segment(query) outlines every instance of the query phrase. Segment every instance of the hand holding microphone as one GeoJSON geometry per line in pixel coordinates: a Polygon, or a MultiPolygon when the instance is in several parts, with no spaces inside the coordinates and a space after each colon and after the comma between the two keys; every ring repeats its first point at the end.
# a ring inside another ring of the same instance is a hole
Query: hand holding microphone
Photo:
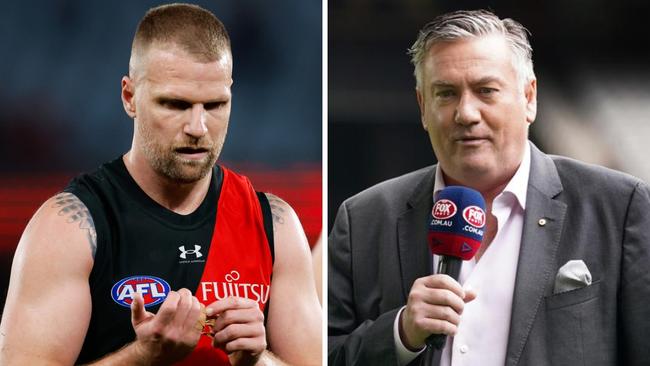
{"type": "Polygon", "coordinates": [[[400,334],[403,344],[413,351],[421,349],[425,344],[426,339],[433,334],[444,335],[455,335],[465,303],[474,299],[477,295],[472,291],[464,291],[458,282],[446,274],[437,274],[417,279],[410,291],[406,307],[401,315],[400,328],[400,334]]]}
{"type": "Polygon", "coordinates": [[[465,291],[457,281],[462,261],[472,259],[480,247],[486,221],[485,202],[479,192],[465,187],[457,186],[449,186],[439,193],[434,203],[428,225],[428,242],[431,252],[439,256],[437,274],[421,278],[415,281],[408,298],[407,305],[401,316],[399,329],[402,343],[413,350],[420,349],[425,343],[431,348],[441,349],[445,344],[446,335],[455,335],[465,303],[474,299],[477,295],[472,291],[465,291]]]}

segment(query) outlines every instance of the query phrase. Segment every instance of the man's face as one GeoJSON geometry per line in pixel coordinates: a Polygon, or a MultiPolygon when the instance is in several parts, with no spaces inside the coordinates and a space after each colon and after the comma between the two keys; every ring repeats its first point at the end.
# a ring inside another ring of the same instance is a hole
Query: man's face
{"type": "Polygon", "coordinates": [[[514,174],[520,163],[526,143],[528,125],[534,121],[536,110],[536,81],[521,82],[513,65],[513,54],[505,39],[498,34],[434,44],[426,55],[422,67],[422,90],[417,91],[423,126],[428,133],[434,151],[449,184],[462,184],[481,190],[491,189],[506,183],[514,174]]]}
{"type": "Polygon", "coordinates": [[[226,136],[231,106],[232,65],[231,54],[227,52],[217,61],[205,63],[199,62],[193,57],[177,47],[150,46],[145,55],[138,58],[133,71],[132,79],[123,78],[123,87],[130,82],[134,91],[132,102],[134,106],[135,128],[133,145],[134,153],[145,158],[150,168],[156,173],[177,182],[184,183],[194,182],[204,177],[211,171],[221,151],[226,136]]]}

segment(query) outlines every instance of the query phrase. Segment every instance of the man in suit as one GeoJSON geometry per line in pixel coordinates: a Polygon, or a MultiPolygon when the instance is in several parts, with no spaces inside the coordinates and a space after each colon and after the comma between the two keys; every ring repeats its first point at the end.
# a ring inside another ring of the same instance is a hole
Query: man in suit
{"type": "Polygon", "coordinates": [[[510,19],[501,19],[488,11],[462,11],[441,15],[422,29],[411,51],[422,123],[440,163],[379,184],[345,201],[340,207],[329,240],[329,365],[414,365],[426,358],[441,365],[650,365],[650,350],[644,337],[650,332],[650,275],[646,269],[650,260],[650,187],[639,180],[614,171],[565,158],[545,155],[528,141],[528,127],[535,120],[537,84],[532,65],[532,52],[524,26],[510,19]],[[430,255],[426,240],[426,224],[435,193],[449,185],[462,185],[480,191],[486,201],[487,221],[483,245],[473,260],[464,263],[458,281],[442,274],[431,274],[438,257],[430,255]],[[424,353],[426,338],[433,333],[449,335],[443,349],[424,353]]]}

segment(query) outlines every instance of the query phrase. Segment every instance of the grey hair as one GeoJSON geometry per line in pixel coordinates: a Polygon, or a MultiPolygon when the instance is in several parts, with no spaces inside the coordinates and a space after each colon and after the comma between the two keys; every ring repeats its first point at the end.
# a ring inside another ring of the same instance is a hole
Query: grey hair
{"type": "Polygon", "coordinates": [[[440,15],[424,26],[419,32],[418,38],[408,51],[414,68],[414,75],[416,79],[416,88],[421,91],[422,75],[422,64],[428,51],[434,43],[464,39],[494,34],[500,34],[504,36],[513,52],[513,65],[522,84],[534,78],[532,55],[532,48],[528,39],[529,32],[521,23],[509,18],[501,19],[492,12],[485,10],[474,10],[468,11],[462,10],[440,15]]]}

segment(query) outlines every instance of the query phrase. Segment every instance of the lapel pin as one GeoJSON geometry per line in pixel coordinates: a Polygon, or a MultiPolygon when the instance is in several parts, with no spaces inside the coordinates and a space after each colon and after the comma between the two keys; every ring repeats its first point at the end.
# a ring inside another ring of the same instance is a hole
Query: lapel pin
{"type": "Polygon", "coordinates": [[[538,220],[538,225],[543,227],[544,226],[546,225],[547,221],[545,218],[542,218],[538,220]]]}

